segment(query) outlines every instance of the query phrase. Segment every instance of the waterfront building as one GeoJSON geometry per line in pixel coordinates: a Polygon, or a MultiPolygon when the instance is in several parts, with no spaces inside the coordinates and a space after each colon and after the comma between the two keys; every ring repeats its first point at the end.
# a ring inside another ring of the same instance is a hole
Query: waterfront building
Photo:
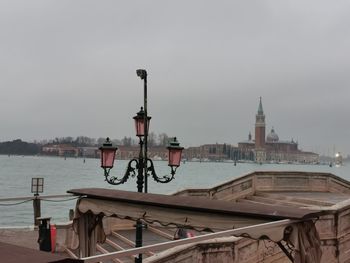
{"type": "Polygon", "coordinates": [[[78,153],[79,157],[88,158],[99,158],[100,151],[99,150],[97,147],[93,147],[91,146],[89,147],[77,147],[78,149],[78,153]]]}
{"type": "Polygon", "coordinates": [[[51,145],[46,145],[42,147],[42,153],[45,155],[55,156],[68,157],[78,157],[79,153],[79,151],[77,147],[72,146],[68,144],[53,144],[51,145]]]}
{"type": "MultiPolygon", "coordinates": [[[[116,158],[120,160],[128,160],[133,158],[137,158],[139,155],[140,150],[138,146],[131,145],[133,146],[118,146],[118,150],[116,154],[116,158]]],[[[166,147],[162,146],[153,146],[148,148],[148,158],[149,158],[153,160],[167,160],[168,158],[168,150],[166,147]]]]}
{"type": "MultiPolygon", "coordinates": [[[[65,144],[50,144],[42,147],[42,154],[44,155],[66,157],[73,157],[100,158],[100,151],[97,146],[87,147],[76,147],[71,145],[65,144]]],[[[137,158],[139,155],[139,147],[135,145],[127,146],[122,145],[118,146],[117,159],[122,160],[128,160],[133,158],[137,158]]],[[[168,148],[161,146],[153,146],[149,148],[148,157],[154,160],[168,160],[168,148]]]]}
{"type": "MultiPolygon", "coordinates": [[[[315,153],[311,152],[305,152],[299,149],[298,148],[298,143],[293,140],[280,140],[278,135],[273,127],[270,132],[266,137],[266,128],[265,115],[263,109],[261,96],[260,99],[257,114],[256,113],[255,130],[255,139],[253,140],[250,132],[248,136],[248,140],[239,142],[238,145],[239,156],[242,157],[242,156],[246,157],[247,156],[252,157],[253,155],[253,160],[259,163],[269,162],[274,163],[286,162],[307,163],[317,163],[319,160],[319,155],[315,153]]],[[[238,158],[241,159],[246,159],[244,158],[238,158]]]]}
{"type": "Polygon", "coordinates": [[[220,161],[229,159],[233,159],[232,156],[234,152],[234,148],[230,145],[226,144],[221,144],[215,143],[217,144],[207,144],[196,147],[190,147],[184,150],[183,157],[190,161],[220,161]]]}

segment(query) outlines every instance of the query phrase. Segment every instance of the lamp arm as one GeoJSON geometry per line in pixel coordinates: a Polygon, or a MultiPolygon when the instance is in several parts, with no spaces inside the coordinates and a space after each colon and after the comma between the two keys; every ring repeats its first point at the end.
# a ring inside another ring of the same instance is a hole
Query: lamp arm
{"type": "Polygon", "coordinates": [[[123,177],[119,179],[118,177],[114,176],[110,176],[110,172],[111,168],[104,169],[104,173],[105,179],[109,184],[116,185],[124,184],[129,178],[131,175],[132,177],[136,176],[136,172],[135,171],[138,167],[139,164],[137,159],[131,159],[128,164],[124,175],[123,177]],[[132,166],[132,163],[135,162],[135,167],[132,166]]]}
{"type": "Polygon", "coordinates": [[[150,173],[155,181],[159,183],[167,183],[173,180],[176,172],[176,168],[178,167],[171,167],[171,175],[165,175],[161,177],[158,177],[155,171],[154,164],[153,166],[153,162],[151,159],[147,158],[147,171],[150,172],[150,173]]]}

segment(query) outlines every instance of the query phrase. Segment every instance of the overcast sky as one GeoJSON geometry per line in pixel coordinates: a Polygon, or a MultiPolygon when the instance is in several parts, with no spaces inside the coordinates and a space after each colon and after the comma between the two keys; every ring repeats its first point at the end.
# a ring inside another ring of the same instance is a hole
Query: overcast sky
{"type": "Polygon", "coordinates": [[[350,125],[350,1],[331,1],[282,1],[278,0],[222,1],[114,1],[71,1],[1,0],[0,5],[0,141],[18,139],[37,140],[68,136],[113,137],[134,136],[133,117],[143,103],[143,83],[135,74],[136,68],[145,68],[148,72],[148,111],[152,118],[150,130],[156,133],[164,132],[171,136],[177,136],[182,145],[186,147],[209,143],[229,143],[234,145],[247,138],[250,130],[254,135],[254,124],[260,95],[262,97],[268,133],[273,125],[281,140],[298,140],[301,149],[325,154],[332,153],[334,148],[345,154],[350,153],[349,129],[350,125]]]}

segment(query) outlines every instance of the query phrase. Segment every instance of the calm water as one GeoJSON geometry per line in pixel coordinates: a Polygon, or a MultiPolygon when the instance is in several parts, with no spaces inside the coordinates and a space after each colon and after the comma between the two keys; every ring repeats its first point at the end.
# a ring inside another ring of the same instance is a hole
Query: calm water
{"type": "MultiPolygon", "coordinates": [[[[99,187],[115,189],[136,191],[136,178],[130,178],[128,182],[120,186],[114,186],[110,185],[104,181],[103,171],[99,166],[100,164],[98,159],[86,159],[85,163],[82,158],[70,158],[42,157],[0,156],[0,198],[32,196],[31,189],[31,178],[36,177],[44,177],[44,191],[43,195],[48,195],[65,194],[67,190],[76,188],[99,187]]],[[[309,171],[320,172],[329,172],[348,180],[350,180],[350,164],[339,167],[330,167],[327,165],[295,165],[269,164],[259,165],[257,164],[239,163],[235,167],[233,163],[209,163],[187,162],[180,166],[173,181],[167,184],[159,184],[150,179],[148,188],[150,193],[158,193],[169,194],[185,188],[205,188],[214,186],[221,183],[251,172],[259,170],[309,171]]],[[[32,202],[12,206],[3,206],[9,202],[0,202],[0,208],[1,213],[0,222],[0,227],[15,226],[28,226],[33,224],[33,215],[32,202]]],[[[55,200],[59,202],[47,201],[42,201],[42,216],[51,216],[54,223],[63,222],[68,220],[68,212],[70,208],[74,208],[75,200],[63,201],[69,197],[55,200]]],[[[128,161],[117,161],[111,173],[115,175],[123,175],[128,161]]],[[[159,161],[154,163],[156,167],[156,171],[160,175],[168,173],[169,169],[166,162],[159,161]]],[[[11,203],[15,203],[19,201],[12,201],[11,203]]]]}

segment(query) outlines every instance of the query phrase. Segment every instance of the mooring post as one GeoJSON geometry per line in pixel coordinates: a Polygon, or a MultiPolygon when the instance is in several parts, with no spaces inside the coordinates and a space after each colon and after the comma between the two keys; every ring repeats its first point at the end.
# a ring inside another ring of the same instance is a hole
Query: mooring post
{"type": "Polygon", "coordinates": [[[41,217],[41,201],[38,194],[34,194],[35,198],[33,200],[34,219],[34,224],[35,226],[39,226],[39,222],[40,223],[38,219],[36,219],[41,217]]]}

